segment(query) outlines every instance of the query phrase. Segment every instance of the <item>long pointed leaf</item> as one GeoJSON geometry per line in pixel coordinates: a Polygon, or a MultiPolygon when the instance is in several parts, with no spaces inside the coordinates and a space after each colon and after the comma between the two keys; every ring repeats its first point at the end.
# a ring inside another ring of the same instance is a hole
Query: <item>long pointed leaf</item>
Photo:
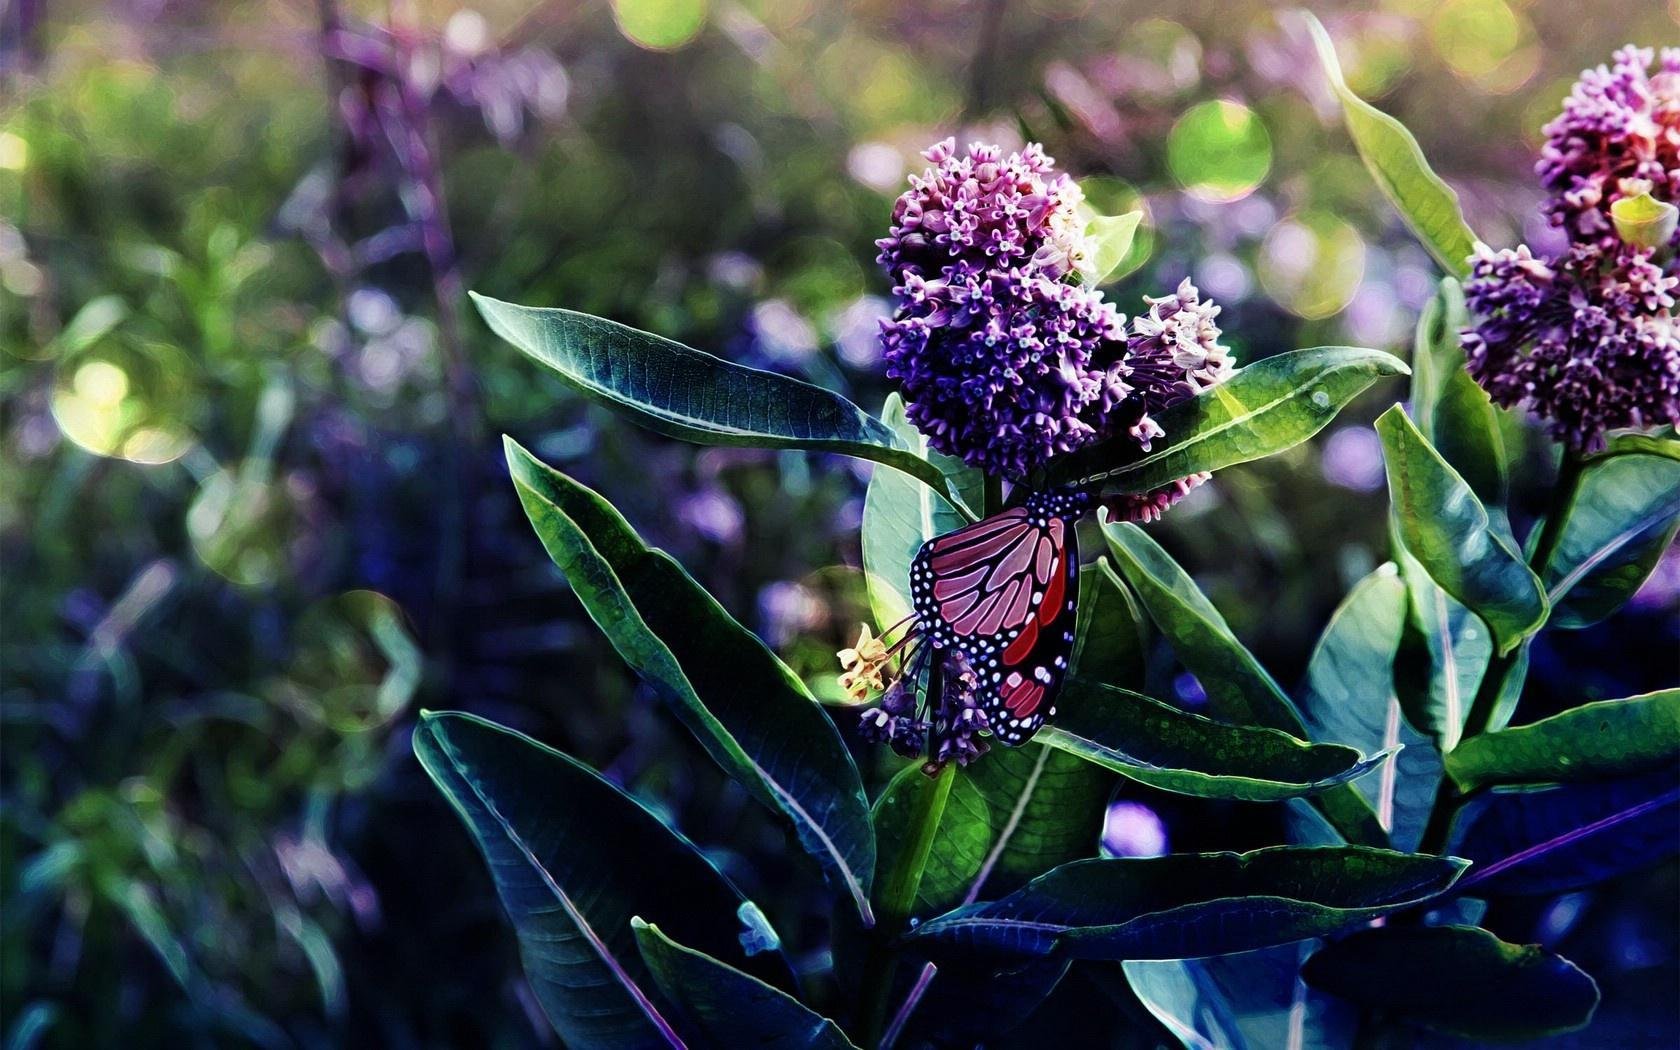
{"type": "Polygon", "coordinates": [[[1433,172],[1414,137],[1399,121],[1363,101],[1347,86],[1333,45],[1325,29],[1312,14],[1303,12],[1330,87],[1342,106],[1346,125],[1359,153],[1376,182],[1423,245],[1448,273],[1462,277],[1468,273],[1468,261],[1476,239],[1463,218],[1456,193],[1433,172]]]}
{"type": "Polygon", "coordinates": [[[688,842],[667,827],[646,808],[578,762],[519,734],[463,713],[425,713],[414,733],[415,754],[475,837],[518,938],[525,969],[539,1002],[562,1037],[570,1044],[609,1047],[683,1046],[672,1025],[669,1006],[653,985],[637,951],[629,920],[635,915],[653,916],[686,939],[736,966],[787,985],[792,977],[778,954],[746,955],[737,914],[749,902],[688,842]]]}
{"type": "Polygon", "coordinates": [[[1551,625],[1576,629],[1602,621],[1622,606],[1646,580],[1680,528],[1680,462],[1659,455],[1623,454],[1588,464],[1568,509],[1557,547],[1541,574],[1554,608],[1551,625]]]}
{"type": "Polygon", "coordinates": [[[938,958],[946,954],[1119,959],[1187,958],[1243,951],[1327,935],[1387,912],[1426,900],[1450,887],[1467,864],[1455,858],[1411,855],[1361,847],[1275,847],[1242,854],[1179,854],[1162,857],[1079,861],[1061,866],[1001,900],[964,907],[920,925],[906,936],[907,943],[938,958]]]}
{"type": "Polygon", "coordinates": [[[1463,477],[1432,448],[1399,406],[1393,406],[1375,423],[1384,446],[1392,509],[1400,537],[1406,549],[1441,588],[1476,612],[1492,628],[1499,653],[1508,653],[1542,625],[1547,613],[1546,599],[1537,577],[1498,529],[1493,528],[1487,511],[1463,477]]]}
{"type": "Polygon", "coordinates": [[[602,318],[563,309],[526,307],[471,293],[482,316],[496,334],[560,376],[578,392],[641,425],[672,437],[703,444],[836,452],[873,460],[915,476],[957,503],[961,501],[938,468],[909,450],[888,427],[842,396],[790,377],[735,364],[673,341],[602,318]]]}
{"type": "Polygon", "coordinates": [[[1383,377],[1408,373],[1407,365],[1383,351],[1353,347],[1320,347],[1275,355],[1240,369],[1227,380],[1167,409],[1156,417],[1166,434],[1139,457],[1135,442],[1124,436],[1096,444],[1058,459],[1047,471],[1048,485],[1100,486],[1118,492],[1146,492],[1199,472],[1212,471],[1272,455],[1304,442],[1328,424],[1347,403],[1383,377]]]}
{"type": "Polygon", "coordinates": [[[1485,734],[1467,740],[1447,756],[1446,769],[1460,789],[1467,792],[1483,785],[1602,779],[1680,762],[1680,689],[1670,689],[1624,699],[1592,702],[1528,725],[1485,734]]]}
{"type": "Polygon", "coordinates": [[[1158,789],[1193,796],[1251,801],[1273,801],[1316,794],[1369,773],[1387,760],[1387,753],[1366,757],[1355,748],[1334,744],[1312,744],[1276,729],[1223,724],[1124,689],[1075,679],[1067,682],[1058,720],[1038,734],[1045,743],[1158,789]]]}
{"type": "Polygon", "coordinates": [[[585,607],[626,661],[654,687],[717,762],[751,793],[790,819],[802,846],[818,860],[836,890],[850,897],[868,922],[868,894],[874,868],[874,842],[859,774],[836,729],[796,676],[755,636],[739,624],[666,553],[646,547],[620,514],[598,494],[545,465],[509,439],[506,454],[519,496],[540,538],[585,607]]]}
{"type": "Polygon", "coordinates": [[[642,956],[664,996],[675,1003],[685,1031],[691,1026],[704,1041],[723,1047],[748,1045],[769,1050],[856,1050],[834,1022],[808,1009],[794,997],[711,956],[675,942],[656,925],[635,918],[631,923],[642,956]]]}
{"type": "Polygon", "coordinates": [[[1504,506],[1507,497],[1508,466],[1498,412],[1487,393],[1469,375],[1461,338],[1469,320],[1461,286],[1451,277],[1443,279],[1435,296],[1426,304],[1417,326],[1412,365],[1411,409],[1419,431],[1466,480],[1491,511],[1504,506]]]}

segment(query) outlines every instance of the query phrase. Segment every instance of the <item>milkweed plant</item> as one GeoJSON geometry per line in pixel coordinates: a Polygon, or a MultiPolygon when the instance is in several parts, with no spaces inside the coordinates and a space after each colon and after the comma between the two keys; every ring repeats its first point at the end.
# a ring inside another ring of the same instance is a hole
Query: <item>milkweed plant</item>
{"type": "Polygon", "coordinates": [[[595,770],[530,738],[462,712],[424,715],[413,746],[483,851],[541,1007],[567,1046],[973,1047],[1034,1038],[1021,1024],[1051,997],[1077,1010],[1107,1009],[1141,1035],[1113,1045],[1408,1047],[1439,1040],[1522,1041],[1587,1026],[1600,997],[1592,975],[1542,946],[1507,943],[1477,924],[1492,900],[1577,890],[1675,853],[1680,844],[1680,689],[1588,704],[1524,724],[1521,707],[1532,639],[1608,618],[1648,577],[1680,524],[1680,337],[1673,311],[1680,274],[1680,51],[1627,48],[1582,77],[1552,123],[1535,169],[1561,248],[1491,247],[1478,240],[1407,130],[1348,89],[1325,31],[1304,16],[1354,147],[1444,277],[1420,319],[1409,365],[1378,349],[1327,345],[1241,363],[1222,343],[1219,306],[1188,282],[1128,304],[1103,291],[1139,220],[1095,213],[1043,149],[938,142],[893,208],[878,258],[896,306],[879,333],[894,393],[877,416],[828,389],[747,367],[596,316],[474,297],[488,326],[587,398],[649,429],[694,443],[842,454],[873,462],[860,531],[869,613],[824,686],[799,676],[600,495],[507,440],[511,479],[539,539],[618,653],[745,793],[780,817],[832,900],[830,929],[796,969],[770,919],[693,843],[595,770]],[[1302,683],[1286,690],[1146,528],[1217,471],[1304,443],[1368,389],[1400,399],[1375,421],[1386,463],[1392,558],[1350,590],[1320,636],[1302,683]],[[1117,857],[1099,845],[1111,798],[1122,779],[1185,796],[1278,806],[1288,841],[1252,851],[1117,857]],[[1522,536],[1507,509],[1507,439],[1522,434],[1521,412],[1538,422],[1558,464],[1547,511],[1522,536]],[[1207,694],[1197,712],[1144,694],[1144,653],[1162,643],[1207,694]]]}

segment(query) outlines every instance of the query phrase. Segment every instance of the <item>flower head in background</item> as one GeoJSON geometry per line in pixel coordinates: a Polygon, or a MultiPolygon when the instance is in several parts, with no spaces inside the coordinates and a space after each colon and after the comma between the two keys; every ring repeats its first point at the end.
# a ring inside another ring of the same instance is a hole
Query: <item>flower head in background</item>
{"type": "Polygon", "coordinates": [[[1680,331],[1673,310],[1680,277],[1655,264],[1651,251],[1622,245],[1607,254],[1593,243],[1580,243],[1551,263],[1535,258],[1526,246],[1497,252],[1479,244],[1465,291],[1478,323],[1464,335],[1469,372],[1501,406],[1527,406],[1546,420],[1552,437],[1582,451],[1601,448],[1606,429],[1680,423],[1680,331]]]}
{"type": "Polygon", "coordinates": [[[1078,208],[1084,196],[1070,177],[1055,171],[1054,163],[1036,143],[1006,157],[999,146],[971,143],[965,155],[957,155],[954,138],[948,138],[923,153],[933,166],[911,180],[911,188],[896,201],[889,236],[878,241],[879,259],[900,295],[911,277],[931,281],[950,277],[952,271],[978,273],[995,269],[1023,268],[1055,280],[1084,265],[1090,254],[1078,208]]]}
{"type": "Polygon", "coordinates": [[[1564,103],[1561,114],[1544,128],[1547,140],[1535,168],[1544,188],[1552,194],[1545,209],[1553,224],[1561,227],[1573,242],[1592,242],[1609,251],[1616,247],[1616,233],[1610,215],[1610,205],[1629,191],[1624,182],[1647,182],[1654,197],[1669,203],[1680,203],[1680,48],[1664,48],[1655,75],[1649,72],[1654,57],[1651,49],[1629,46],[1616,51],[1611,65],[1585,71],[1564,103]]]}

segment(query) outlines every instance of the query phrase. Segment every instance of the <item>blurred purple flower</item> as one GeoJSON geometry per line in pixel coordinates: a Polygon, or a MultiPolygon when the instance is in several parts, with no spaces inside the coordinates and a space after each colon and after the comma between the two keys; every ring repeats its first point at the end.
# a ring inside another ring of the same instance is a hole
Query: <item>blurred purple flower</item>
{"type": "Polygon", "coordinates": [[[800,635],[821,625],[826,613],[823,603],[809,588],[795,581],[775,581],[762,588],[758,597],[758,608],[765,638],[774,647],[781,647],[800,635]]]}
{"type": "Polygon", "coordinates": [[[1605,430],[1680,422],[1680,331],[1673,314],[1674,290],[1680,283],[1670,259],[1667,272],[1653,260],[1653,251],[1618,244],[1607,250],[1595,242],[1582,242],[1551,263],[1536,258],[1526,246],[1497,252],[1479,244],[1465,292],[1477,324],[1464,335],[1469,371],[1497,403],[1507,406],[1526,405],[1548,421],[1553,438],[1587,452],[1602,447],[1605,430]]]}
{"type": "Polygon", "coordinates": [[[744,515],[738,503],[725,493],[714,489],[708,489],[682,497],[678,510],[679,518],[698,533],[712,541],[727,546],[739,541],[744,525],[744,515]]]}
{"type": "Polygon", "coordinates": [[[1322,454],[1321,469],[1326,480],[1337,486],[1361,492],[1375,492],[1385,485],[1385,473],[1381,443],[1374,430],[1361,426],[1346,426],[1333,431],[1325,443],[1322,454]]]}
{"type": "Polygon", "coordinates": [[[1109,806],[1105,818],[1101,841],[1104,852],[1113,857],[1153,857],[1165,855],[1168,848],[1168,837],[1164,823],[1152,809],[1140,803],[1128,801],[1115,801],[1109,806]]]}
{"type": "Polygon", "coordinates": [[[1617,247],[1617,235],[1610,217],[1610,205],[1623,194],[1622,180],[1648,180],[1653,196],[1668,203],[1680,203],[1680,48],[1664,48],[1657,75],[1647,73],[1653,59],[1652,49],[1627,46],[1614,53],[1612,66],[1585,70],[1564,103],[1562,113],[1544,128],[1547,140],[1535,169],[1544,187],[1554,195],[1544,208],[1552,223],[1565,229],[1572,241],[1593,243],[1609,253],[1617,247]]]}

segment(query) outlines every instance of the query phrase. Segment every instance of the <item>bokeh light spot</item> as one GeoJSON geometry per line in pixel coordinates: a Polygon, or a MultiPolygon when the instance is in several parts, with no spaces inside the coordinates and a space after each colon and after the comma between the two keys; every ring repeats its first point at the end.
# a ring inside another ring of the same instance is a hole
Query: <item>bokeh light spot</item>
{"type": "Polygon", "coordinates": [[[1227,98],[1200,103],[1181,116],[1170,132],[1167,147],[1169,168],[1176,181],[1189,193],[1201,199],[1220,202],[1236,201],[1252,193],[1266,177],[1272,162],[1271,139],[1261,119],[1246,106],[1227,98]]]}
{"type": "Polygon", "coordinates": [[[1287,310],[1305,319],[1322,319],[1345,309],[1358,289],[1365,269],[1366,245],[1356,228],[1327,212],[1313,211],[1290,216],[1277,223],[1263,241],[1257,267],[1260,280],[1268,295],[1287,310]]]}
{"type": "Polygon", "coordinates": [[[612,0],[611,5],[616,22],[626,38],[641,47],[656,50],[668,50],[680,47],[692,40],[703,27],[706,17],[706,0],[612,0]]]}

